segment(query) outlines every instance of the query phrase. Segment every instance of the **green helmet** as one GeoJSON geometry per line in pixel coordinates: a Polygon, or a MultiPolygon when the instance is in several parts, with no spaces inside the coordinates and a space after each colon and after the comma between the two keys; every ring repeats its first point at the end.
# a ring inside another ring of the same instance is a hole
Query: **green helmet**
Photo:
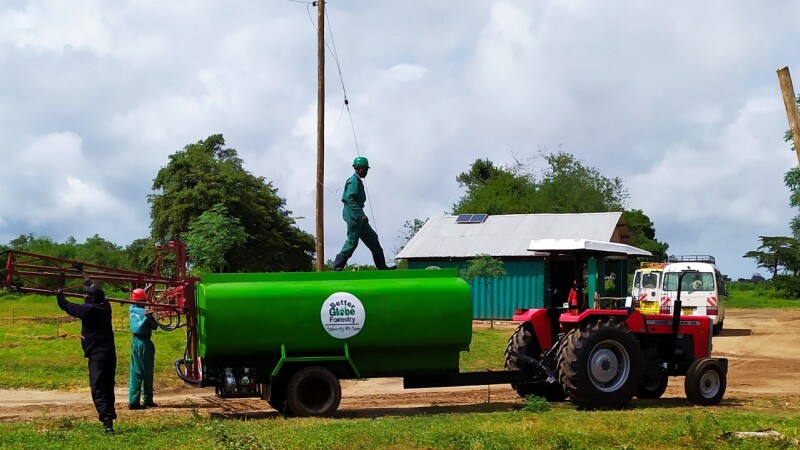
{"type": "Polygon", "coordinates": [[[353,167],[364,166],[370,169],[369,165],[368,160],[366,157],[360,156],[354,159],[353,163],[353,167]]]}

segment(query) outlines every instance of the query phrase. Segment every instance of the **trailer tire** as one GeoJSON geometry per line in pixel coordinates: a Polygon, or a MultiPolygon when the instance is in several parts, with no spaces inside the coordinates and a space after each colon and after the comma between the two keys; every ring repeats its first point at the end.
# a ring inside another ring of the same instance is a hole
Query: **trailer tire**
{"type": "Polygon", "coordinates": [[[270,387],[270,399],[267,401],[270,406],[277,411],[280,415],[285,416],[286,414],[287,387],[285,382],[274,381],[270,387]]]}
{"type": "Polygon", "coordinates": [[[610,318],[583,324],[569,332],[565,337],[565,342],[559,353],[560,382],[566,393],[580,409],[620,409],[630,400],[641,383],[642,363],[641,352],[637,340],[622,322],[610,318]]]}
{"type": "MultiPolygon", "coordinates": [[[[512,352],[520,353],[535,359],[540,360],[542,351],[539,343],[534,333],[533,327],[530,322],[522,322],[508,340],[507,347],[505,354],[505,370],[525,370],[520,364],[518,358],[514,356],[512,352]]],[[[551,384],[535,383],[520,383],[510,385],[517,393],[521,398],[526,398],[532,395],[544,398],[549,402],[561,402],[566,399],[566,395],[560,384],[556,383],[551,384]]]]}
{"type": "Polygon", "coordinates": [[[338,379],[334,373],[325,367],[317,366],[310,366],[297,371],[290,379],[286,391],[286,405],[289,412],[298,417],[330,417],[337,409],[341,400],[341,387],[338,379]]]}
{"type": "Polygon", "coordinates": [[[636,391],[635,396],[640,399],[658,399],[664,394],[669,382],[669,377],[664,371],[654,371],[650,372],[645,372],[642,377],[642,381],[636,391]]]}
{"type": "Polygon", "coordinates": [[[686,395],[690,402],[696,405],[711,406],[719,404],[726,390],[726,375],[725,371],[717,359],[709,358],[701,358],[692,363],[687,372],[684,384],[686,395]]]}

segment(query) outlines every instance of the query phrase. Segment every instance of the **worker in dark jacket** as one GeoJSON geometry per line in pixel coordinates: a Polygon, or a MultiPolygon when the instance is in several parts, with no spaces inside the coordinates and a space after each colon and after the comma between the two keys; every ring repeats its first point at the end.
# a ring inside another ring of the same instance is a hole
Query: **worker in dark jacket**
{"type": "Polygon", "coordinates": [[[366,201],[366,195],[363,180],[366,176],[370,167],[366,157],[356,157],[353,163],[354,174],[346,181],[342,198],[343,206],[343,218],[347,225],[347,239],[340,252],[336,257],[333,264],[333,271],[341,271],[357,247],[359,239],[363,241],[372,254],[375,265],[379,270],[392,270],[396,267],[387,267],[383,250],[379,242],[377,233],[371,227],[363,209],[366,201]]]}
{"type": "Polygon", "coordinates": [[[88,359],[89,379],[92,398],[100,420],[104,426],[105,434],[114,435],[113,420],[117,418],[114,405],[115,401],[114,387],[115,383],[116,355],[112,322],[112,311],[103,291],[100,286],[87,280],[83,288],[85,292],[84,303],[80,304],[67,301],[61,289],[57,289],[57,298],[58,306],[69,315],[80,319],[82,324],[81,333],[81,343],[84,355],[88,359]]]}
{"type": "MultiPolygon", "coordinates": [[[[128,407],[132,410],[144,409],[157,406],[153,400],[153,381],[155,348],[151,339],[152,331],[158,328],[158,324],[152,314],[147,311],[143,305],[132,303],[129,309],[129,323],[132,334],[130,362],[130,376],[128,388],[128,407]],[[141,397],[143,404],[139,402],[141,397]]],[[[132,290],[131,297],[135,302],[144,302],[148,299],[145,291],[140,288],[132,290]]]]}

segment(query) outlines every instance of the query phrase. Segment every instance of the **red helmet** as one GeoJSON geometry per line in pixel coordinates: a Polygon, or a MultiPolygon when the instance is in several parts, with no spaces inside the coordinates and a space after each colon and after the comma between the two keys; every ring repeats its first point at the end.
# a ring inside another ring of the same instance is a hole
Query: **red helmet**
{"type": "Polygon", "coordinates": [[[143,301],[147,299],[147,296],[144,290],[140,288],[136,288],[131,292],[131,296],[132,300],[137,301],[143,301]]]}

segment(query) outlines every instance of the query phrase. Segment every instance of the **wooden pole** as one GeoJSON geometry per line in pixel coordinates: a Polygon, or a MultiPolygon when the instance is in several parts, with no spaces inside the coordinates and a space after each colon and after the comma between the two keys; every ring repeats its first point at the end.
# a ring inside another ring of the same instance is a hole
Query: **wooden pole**
{"type": "Polygon", "coordinates": [[[798,160],[799,167],[800,165],[800,137],[800,115],[795,94],[793,87],[790,73],[788,67],[784,66],[777,71],[785,107],[793,139],[794,145],[798,160]]]}
{"type": "Polygon", "coordinates": [[[317,145],[316,196],[316,270],[319,272],[323,271],[325,259],[324,258],[324,201],[323,197],[324,179],[324,122],[325,78],[324,68],[325,62],[324,31],[324,20],[325,16],[324,7],[324,0],[318,0],[318,100],[317,123],[317,145]]]}

